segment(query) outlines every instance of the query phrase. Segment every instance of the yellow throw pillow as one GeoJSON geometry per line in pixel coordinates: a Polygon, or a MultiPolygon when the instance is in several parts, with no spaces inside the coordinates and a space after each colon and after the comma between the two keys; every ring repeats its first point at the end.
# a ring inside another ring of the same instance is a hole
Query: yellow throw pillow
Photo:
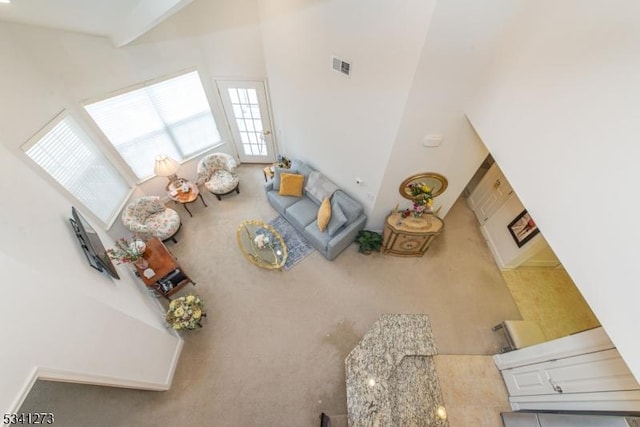
{"type": "Polygon", "coordinates": [[[329,198],[324,198],[323,202],[322,202],[318,211],[317,218],[318,227],[320,231],[324,231],[327,227],[331,218],[331,206],[329,198]]]}
{"type": "Polygon", "coordinates": [[[296,174],[281,173],[281,180],[280,184],[279,195],[286,196],[290,196],[301,197],[303,192],[304,180],[304,175],[296,174]]]}

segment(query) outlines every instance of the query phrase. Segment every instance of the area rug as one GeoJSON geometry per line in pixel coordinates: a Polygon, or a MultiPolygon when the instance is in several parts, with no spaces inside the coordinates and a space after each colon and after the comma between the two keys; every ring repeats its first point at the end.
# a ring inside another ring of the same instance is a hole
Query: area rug
{"type": "Polygon", "coordinates": [[[268,222],[273,228],[277,230],[284,240],[287,246],[288,255],[287,260],[283,268],[285,271],[290,269],[315,250],[305,238],[286,220],[283,217],[279,216],[268,222]]]}

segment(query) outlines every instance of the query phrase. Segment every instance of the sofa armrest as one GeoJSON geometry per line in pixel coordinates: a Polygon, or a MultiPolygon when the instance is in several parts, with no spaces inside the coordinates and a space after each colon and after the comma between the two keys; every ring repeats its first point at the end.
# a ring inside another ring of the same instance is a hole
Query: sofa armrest
{"type": "Polygon", "coordinates": [[[270,180],[270,181],[264,184],[264,186],[265,194],[266,194],[273,190],[273,180],[270,180]]]}
{"type": "Polygon", "coordinates": [[[360,230],[364,229],[367,219],[366,215],[362,214],[356,220],[349,224],[331,239],[327,244],[327,259],[331,260],[344,250],[354,242],[360,230]]]}

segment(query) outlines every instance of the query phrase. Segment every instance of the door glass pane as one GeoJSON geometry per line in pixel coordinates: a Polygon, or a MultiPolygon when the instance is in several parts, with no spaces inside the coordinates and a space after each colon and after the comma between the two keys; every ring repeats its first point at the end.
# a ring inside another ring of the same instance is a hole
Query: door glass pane
{"type": "Polygon", "coordinates": [[[255,89],[249,89],[248,91],[249,103],[252,104],[256,104],[257,106],[258,102],[257,93],[255,89]]]}
{"type": "Polygon", "coordinates": [[[228,91],[229,96],[232,103],[233,104],[238,104],[239,102],[238,93],[237,95],[237,90],[233,88],[229,88],[228,91]]]}
{"type": "Polygon", "coordinates": [[[247,104],[249,103],[247,95],[247,90],[245,89],[238,89],[238,94],[240,99],[239,102],[243,104],[247,104]]]}
{"type": "Polygon", "coordinates": [[[258,100],[257,92],[255,89],[233,88],[229,88],[228,92],[232,107],[234,116],[238,129],[242,143],[245,155],[263,156],[267,155],[267,146],[262,134],[263,127],[258,100]]]}

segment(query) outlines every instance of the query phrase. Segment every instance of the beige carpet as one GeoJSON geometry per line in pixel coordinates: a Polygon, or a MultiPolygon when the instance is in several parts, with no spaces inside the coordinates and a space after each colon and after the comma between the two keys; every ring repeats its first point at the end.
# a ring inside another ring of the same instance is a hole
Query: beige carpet
{"type": "Polygon", "coordinates": [[[344,358],[382,313],[425,313],[429,315],[440,354],[485,355],[496,353],[501,346],[500,337],[492,333],[491,326],[505,319],[521,318],[519,312],[464,200],[458,201],[445,219],[445,229],[423,258],[399,258],[377,254],[362,256],[354,244],[332,262],[326,261],[317,251],[287,272],[262,270],[249,263],[237,248],[235,231],[241,220],[253,218],[269,220],[277,215],[264,196],[262,167],[242,165],[240,194],[229,195],[218,201],[211,195],[205,195],[209,207],[205,208],[199,201],[189,206],[194,218],[177,206],[183,220],[178,244],[167,244],[198,286],[186,290],[195,291],[206,301],[208,314],[204,328],[184,335],[185,345],[171,390],[163,393],[38,381],[21,409],[55,412],[57,426],[155,426],[159,425],[232,427],[273,426],[309,427],[318,425],[318,415],[323,411],[330,414],[346,414],[344,358]]]}

